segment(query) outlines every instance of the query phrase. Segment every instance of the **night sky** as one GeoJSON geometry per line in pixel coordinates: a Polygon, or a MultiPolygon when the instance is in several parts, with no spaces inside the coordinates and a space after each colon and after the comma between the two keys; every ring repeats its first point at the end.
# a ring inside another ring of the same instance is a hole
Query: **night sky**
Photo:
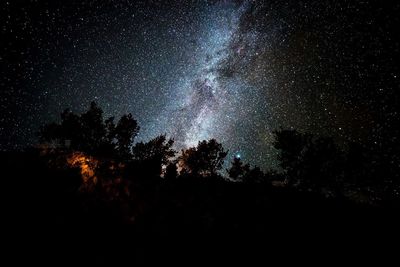
{"type": "Polygon", "coordinates": [[[340,144],[354,142],[379,146],[397,144],[399,117],[396,106],[399,101],[399,49],[398,35],[400,4],[389,4],[384,1],[228,1],[31,1],[0,1],[0,59],[1,73],[0,126],[1,150],[18,149],[36,142],[36,133],[42,124],[59,119],[59,114],[67,107],[78,113],[87,109],[91,101],[96,101],[104,110],[106,117],[131,113],[138,121],[141,128],[138,140],[147,140],[163,133],[175,139],[177,149],[196,145],[199,140],[215,138],[231,152],[229,157],[236,155],[248,162],[265,168],[275,165],[276,151],[272,148],[273,130],[291,128],[317,135],[332,136],[340,144]]]}

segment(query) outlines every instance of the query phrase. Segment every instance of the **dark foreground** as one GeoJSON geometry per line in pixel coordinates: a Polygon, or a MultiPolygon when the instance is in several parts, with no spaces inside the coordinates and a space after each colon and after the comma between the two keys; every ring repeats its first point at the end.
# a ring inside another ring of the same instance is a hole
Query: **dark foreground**
{"type": "Polygon", "coordinates": [[[226,264],[237,263],[254,265],[259,262],[267,262],[278,259],[283,262],[294,257],[313,258],[317,254],[333,258],[359,255],[357,250],[363,251],[359,256],[365,259],[384,249],[389,255],[396,245],[388,245],[397,240],[399,225],[397,202],[380,205],[358,204],[341,197],[327,198],[317,194],[302,192],[289,188],[272,186],[268,184],[249,184],[228,182],[217,177],[199,178],[188,177],[171,180],[149,177],[131,181],[130,185],[133,189],[128,197],[115,193],[113,198],[103,192],[79,190],[81,178],[76,170],[51,168],[47,161],[30,153],[2,153],[3,203],[5,207],[5,233],[9,255],[15,265],[19,262],[65,264],[106,264],[111,265],[127,263],[131,264],[180,263],[189,264],[226,264]]]}

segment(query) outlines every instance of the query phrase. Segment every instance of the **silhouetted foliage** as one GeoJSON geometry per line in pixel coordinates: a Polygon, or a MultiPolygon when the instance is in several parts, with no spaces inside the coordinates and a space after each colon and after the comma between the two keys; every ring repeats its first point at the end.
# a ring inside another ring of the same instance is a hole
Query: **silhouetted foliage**
{"type": "Polygon", "coordinates": [[[334,189],[335,184],[340,184],[340,181],[343,177],[343,152],[339,150],[331,138],[317,138],[307,134],[303,134],[293,130],[284,130],[275,132],[276,137],[275,146],[280,151],[279,158],[281,167],[287,174],[290,181],[301,188],[307,190],[334,189]]]}
{"type": "Polygon", "coordinates": [[[155,159],[159,161],[160,163],[164,165],[168,163],[170,158],[174,157],[176,152],[172,148],[174,141],[171,139],[167,140],[165,135],[161,135],[145,143],[143,142],[136,143],[132,150],[133,154],[133,158],[137,160],[146,160],[155,159]]]}
{"type": "Polygon", "coordinates": [[[83,152],[95,155],[104,155],[112,157],[116,154],[121,158],[126,159],[130,157],[130,149],[135,138],[139,130],[137,123],[130,114],[122,116],[115,126],[113,117],[103,120],[103,110],[93,101],[88,110],[84,113],[80,115],[76,115],[68,109],[61,113],[61,123],[51,123],[43,126],[39,133],[40,140],[60,147],[83,152]]]}
{"type": "Polygon", "coordinates": [[[261,170],[260,168],[256,166],[248,171],[245,175],[243,179],[244,182],[251,183],[260,183],[264,181],[265,179],[265,175],[261,170]]]}
{"type": "Polygon", "coordinates": [[[202,141],[198,143],[197,147],[193,147],[182,151],[182,154],[180,158],[180,162],[185,170],[190,173],[194,175],[209,176],[216,174],[218,170],[222,168],[227,152],[225,152],[221,144],[214,139],[207,141],[202,141]]]}
{"type": "Polygon", "coordinates": [[[82,151],[86,151],[90,153],[94,153],[99,150],[105,141],[106,132],[105,125],[103,121],[103,112],[101,108],[97,106],[96,102],[92,102],[88,111],[84,113],[80,116],[80,125],[81,129],[80,136],[82,139],[80,144],[82,151]]]}
{"type": "Polygon", "coordinates": [[[64,134],[60,125],[56,123],[51,123],[44,125],[41,129],[39,134],[40,136],[40,141],[43,142],[61,142],[62,139],[64,134]]]}
{"type": "Polygon", "coordinates": [[[117,140],[117,149],[118,151],[120,156],[125,157],[129,157],[130,153],[130,150],[133,143],[133,141],[137,134],[139,130],[139,127],[136,120],[134,120],[131,114],[127,114],[129,115],[123,115],[118,122],[116,127],[114,131],[116,140],[117,140]]]}
{"type": "Polygon", "coordinates": [[[176,152],[172,147],[175,142],[171,139],[167,140],[165,135],[161,135],[145,143],[142,142],[136,143],[132,150],[133,159],[142,162],[139,164],[144,164],[148,165],[148,170],[155,173],[156,175],[160,175],[162,171],[162,166],[167,165],[170,161],[170,159],[174,157],[176,152]]]}
{"type": "Polygon", "coordinates": [[[385,150],[382,150],[374,144],[362,144],[350,143],[348,147],[341,148],[337,146],[332,138],[322,137],[316,137],[309,134],[303,134],[293,130],[284,130],[275,132],[276,137],[274,146],[279,150],[279,155],[280,165],[284,172],[286,177],[290,184],[301,190],[320,192],[328,196],[334,196],[339,197],[345,195],[357,201],[364,202],[377,203],[398,197],[399,183],[398,167],[395,167],[393,159],[390,158],[385,150]]]}
{"type": "MultiPolygon", "coordinates": [[[[215,139],[200,141],[197,146],[182,151],[178,158],[173,148],[174,142],[163,135],[157,137],[147,142],[140,142],[133,145],[134,139],[138,132],[139,127],[131,114],[123,115],[115,125],[113,117],[103,120],[102,110],[93,102],[85,113],[78,115],[66,109],[61,115],[61,122],[47,124],[41,130],[39,139],[67,152],[80,151],[98,157],[94,171],[99,184],[114,184],[121,179],[132,182],[149,193],[159,177],[164,176],[165,180],[178,180],[183,177],[222,177],[220,171],[227,153],[215,139]]],[[[363,202],[391,201],[396,198],[400,184],[397,170],[388,159],[387,153],[371,145],[350,144],[348,148],[342,148],[336,145],[332,138],[318,137],[292,130],[275,131],[274,147],[279,151],[280,173],[273,170],[262,171],[259,167],[252,168],[237,158],[233,159],[230,167],[226,169],[227,176],[232,180],[247,184],[271,184],[282,187],[290,187],[300,191],[311,191],[334,197],[345,196],[363,202]]]]}
{"type": "Polygon", "coordinates": [[[301,159],[304,152],[305,147],[310,143],[311,137],[310,135],[304,135],[294,130],[284,130],[280,131],[275,131],[275,138],[274,147],[279,150],[279,154],[278,158],[280,162],[280,165],[289,175],[294,176],[301,163],[301,159]]]}
{"type": "Polygon", "coordinates": [[[178,177],[177,164],[174,162],[170,162],[166,167],[164,178],[167,180],[172,180],[177,178],[178,177]]]}
{"type": "Polygon", "coordinates": [[[240,158],[236,157],[235,156],[231,163],[231,166],[227,171],[230,178],[235,181],[242,181],[244,177],[246,177],[250,170],[250,165],[248,164],[243,164],[242,160],[240,158]]]}
{"type": "MultiPolygon", "coordinates": [[[[113,117],[103,121],[101,110],[93,103],[89,110],[81,115],[77,115],[67,110],[62,113],[61,123],[46,124],[41,133],[41,141],[59,144],[53,149],[33,150],[14,157],[13,163],[9,164],[10,155],[3,155],[3,161],[13,175],[4,180],[15,179],[30,186],[24,193],[24,204],[17,210],[27,210],[28,215],[22,221],[32,220],[36,214],[43,219],[38,222],[53,222],[64,227],[75,225],[86,230],[95,225],[105,229],[112,229],[113,233],[123,224],[132,226],[130,240],[155,234],[171,238],[181,234],[185,236],[213,234],[217,233],[267,235],[303,231],[307,233],[316,225],[322,225],[328,229],[338,226],[333,221],[339,217],[348,227],[349,219],[359,214],[377,214],[382,218],[380,207],[397,210],[400,205],[398,175],[395,168],[387,162],[386,150],[363,144],[351,144],[339,147],[331,138],[313,136],[293,130],[282,130],[275,132],[275,147],[279,153],[280,169],[262,170],[256,166],[251,166],[235,156],[229,166],[223,164],[228,154],[216,140],[200,141],[197,146],[182,151],[177,156],[173,141],[162,135],[146,142],[133,143],[139,127],[131,115],[125,115],[115,124],[113,117]],[[70,147],[64,146],[69,139],[70,147]]],[[[20,186],[12,186],[12,192],[20,198],[20,186]]],[[[128,238],[125,232],[121,236],[128,238]]]]}

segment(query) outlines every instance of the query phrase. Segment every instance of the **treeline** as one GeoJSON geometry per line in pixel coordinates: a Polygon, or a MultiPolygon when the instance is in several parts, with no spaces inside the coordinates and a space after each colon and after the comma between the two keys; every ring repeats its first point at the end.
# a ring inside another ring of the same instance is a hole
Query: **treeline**
{"type": "MultiPolygon", "coordinates": [[[[84,114],[75,114],[68,110],[64,111],[59,122],[44,125],[39,133],[40,145],[18,153],[0,153],[3,184],[2,188],[10,213],[8,217],[22,224],[18,231],[57,228],[55,239],[48,244],[60,244],[69,238],[83,251],[87,251],[88,232],[92,235],[91,244],[99,260],[105,257],[112,262],[119,258],[121,249],[127,249],[121,240],[128,240],[138,245],[138,250],[130,250],[122,258],[130,260],[131,253],[137,253],[144,262],[156,254],[175,255],[173,246],[161,246],[155,250],[153,242],[145,249],[140,239],[147,240],[150,235],[166,236],[168,241],[176,237],[225,235],[260,236],[281,240],[285,234],[293,239],[299,232],[307,235],[320,227],[325,229],[325,235],[336,229],[350,236],[361,227],[369,228],[363,233],[371,233],[371,229],[394,229],[391,225],[397,227],[396,211],[400,205],[398,194],[399,186],[398,171],[391,155],[384,149],[358,144],[351,144],[346,147],[339,146],[330,138],[318,137],[293,130],[280,130],[275,132],[274,146],[278,151],[280,169],[263,171],[244,162],[239,158],[233,158],[229,165],[225,163],[228,152],[215,140],[200,141],[197,146],[181,151],[174,151],[174,141],[162,135],[146,142],[134,142],[140,128],[131,114],[125,115],[117,120],[113,118],[104,119],[102,110],[94,102],[84,114]],[[112,242],[102,240],[106,234],[112,242]],[[381,226],[377,228],[375,221],[381,221],[381,226]],[[116,243],[115,252],[108,253],[116,243]]],[[[87,254],[87,260],[92,261],[92,254],[87,254]]]]}
{"type": "MultiPolygon", "coordinates": [[[[252,183],[266,183],[278,186],[292,187],[300,191],[315,192],[320,193],[327,197],[343,197],[358,201],[378,204],[383,201],[391,201],[397,197],[399,186],[398,167],[393,163],[393,158],[384,151],[380,151],[373,146],[369,146],[353,143],[344,148],[337,145],[332,138],[318,137],[305,133],[301,133],[295,130],[280,130],[275,132],[274,146],[279,152],[280,171],[272,170],[264,172],[258,167],[251,168],[249,164],[244,164],[240,158],[234,158],[225,173],[222,170],[228,152],[214,139],[201,141],[197,146],[178,152],[174,150],[173,140],[161,135],[147,142],[134,142],[140,128],[131,114],[124,115],[116,122],[114,117],[104,119],[102,110],[94,101],[85,113],[78,115],[66,109],[61,115],[61,122],[48,124],[41,128],[39,135],[41,143],[45,143],[58,150],[67,152],[78,151],[101,160],[100,165],[110,165],[106,167],[102,166],[103,171],[117,162],[123,165],[122,170],[131,172],[132,176],[158,177],[162,176],[166,179],[173,179],[186,176],[197,177],[217,177],[237,182],[252,183]]],[[[104,178],[113,179],[113,174],[107,173],[104,178]]],[[[100,169],[94,171],[99,174],[100,169]]]]}
{"type": "Polygon", "coordinates": [[[125,115],[116,121],[112,118],[104,119],[102,110],[94,102],[84,114],[75,114],[68,110],[62,112],[60,122],[47,124],[40,131],[40,146],[29,149],[22,153],[0,153],[5,182],[12,183],[5,186],[12,212],[23,214],[24,221],[66,225],[107,225],[124,224],[133,225],[138,233],[157,233],[166,234],[178,231],[202,233],[238,231],[264,232],[293,220],[301,220],[311,214],[335,214],[348,211],[350,215],[357,211],[394,207],[399,207],[399,173],[384,153],[358,144],[352,144],[345,148],[339,146],[330,138],[317,137],[292,130],[280,130],[275,132],[274,146],[279,152],[280,170],[263,171],[244,162],[239,158],[233,158],[231,164],[224,164],[228,153],[215,139],[200,141],[197,146],[179,152],[174,150],[174,142],[163,134],[146,142],[133,142],[140,128],[131,114],[125,115]]]}

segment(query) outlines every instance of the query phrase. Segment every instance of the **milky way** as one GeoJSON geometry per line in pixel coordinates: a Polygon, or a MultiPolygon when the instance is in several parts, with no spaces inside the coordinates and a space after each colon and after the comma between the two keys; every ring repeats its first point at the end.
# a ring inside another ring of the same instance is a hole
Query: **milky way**
{"type": "MultiPolygon", "coordinates": [[[[175,96],[161,112],[161,116],[157,118],[158,122],[171,122],[167,125],[150,127],[150,132],[144,132],[142,136],[153,136],[163,131],[169,136],[175,140],[176,148],[181,149],[196,146],[199,141],[214,138],[223,143],[225,149],[230,151],[229,158],[235,155],[247,156],[246,150],[251,146],[250,136],[254,136],[251,130],[255,125],[246,123],[258,108],[252,98],[262,93],[251,87],[245,80],[238,77],[225,77],[222,72],[231,57],[242,56],[250,51],[257,39],[257,35],[240,32],[239,24],[243,15],[248,11],[250,4],[246,1],[238,4],[224,2],[206,6],[202,11],[203,16],[197,23],[201,25],[201,30],[193,41],[195,48],[191,55],[195,60],[191,63],[189,68],[170,90],[169,95],[175,96]],[[241,36],[241,44],[236,47],[235,42],[241,36]]],[[[259,164],[272,163],[273,150],[271,141],[264,149],[264,153],[252,156],[251,161],[259,164]],[[263,161],[256,161],[257,155],[263,161]]],[[[263,127],[268,127],[267,117],[263,127]]],[[[266,133],[271,135],[271,130],[266,133]]]]}
{"type": "Polygon", "coordinates": [[[78,113],[85,111],[93,99],[103,108],[105,117],[132,113],[142,127],[136,140],[145,141],[164,133],[174,139],[177,150],[196,145],[199,140],[215,138],[229,151],[228,161],[235,155],[240,155],[244,161],[266,168],[276,165],[276,152],[273,148],[273,131],[282,128],[289,128],[318,135],[332,136],[342,145],[353,141],[378,146],[397,140],[396,126],[400,123],[396,105],[399,101],[399,83],[400,73],[397,62],[400,53],[397,30],[399,23],[399,4],[386,5],[368,1],[357,2],[328,0],[300,2],[232,0],[186,1],[95,1],[2,1],[0,5],[1,39],[1,93],[0,118],[1,150],[18,149],[37,142],[35,134],[42,124],[59,119],[59,113],[67,107],[78,113]]]}
{"type": "MultiPolygon", "coordinates": [[[[225,141],[234,123],[239,119],[237,110],[240,108],[240,100],[243,94],[241,91],[244,85],[241,81],[233,81],[229,84],[221,80],[219,72],[220,66],[230,53],[235,53],[230,46],[235,35],[238,34],[238,25],[240,17],[246,8],[247,4],[245,3],[238,7],[232,5],[216,5],[208,8],[207,15],[204,19],[205,29],[205,35],[197,40],[196,55],[196,62],[191,66],[192,70],[191,73],[181,79],[182,82],[176,85],[172,93],[178,96],[169,106],[173,107],[172,110],[166,110],[167,115],[177,119],[168,133],[176,140],[177,144],[185,148],[194,146],[201,140],[216,138],[221,141],[225,141]]],[[[254,40],[247,40],[250,42],[254,40]]]]}

